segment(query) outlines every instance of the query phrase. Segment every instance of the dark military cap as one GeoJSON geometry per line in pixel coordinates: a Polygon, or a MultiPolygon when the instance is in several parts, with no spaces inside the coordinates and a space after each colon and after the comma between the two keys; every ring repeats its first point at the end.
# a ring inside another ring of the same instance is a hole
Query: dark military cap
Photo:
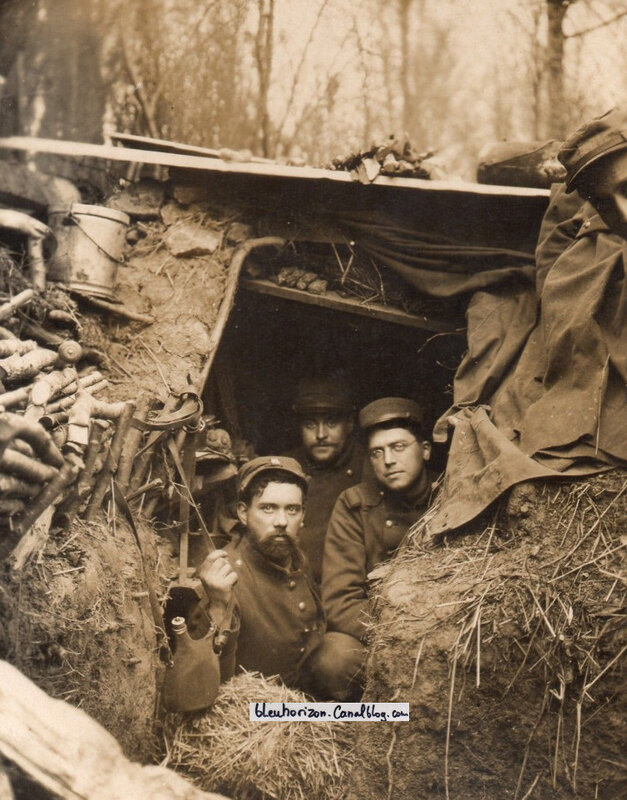
{"type": "Polygon", "coordinates": [[[318,377],[314,378],[305,378],[300,381],[293,409],[298,414],[302,414],[329,411],[349,414],[353,409],[349,391],[344,381],[330,378],[318,377]]]}
{"type": "Polygon", "coordinates": [[[359,425],[362,430],[366,430],[374,426],[391,420],[410,421],[422,427],[424,419],[422,409],[415,401],[398,397],[385,397],[374,401],[365,406],[359,413],[359,425]]]}
{"type": "Polygon", "coordinates": [[[283,456],[263,456],[251,460],[247,462],[240,468],[238,476],[238,495],[241,495],[246,489],[254,478],[266,471],[274,471],[279,470],[288,473],[298,479],[298,482],[305,493],[307,491],[308,479],[306,475],[303,471],[298,461],[292,458],[283,456]]]}
{"type": "Polygon", "coordinates": [[[627,148],[627,112],[616,107],[599,117],[593,119],[583,125],[564,142],[558,153],[558,158],[566,169],[566,191],[571,192],[575,190],[575,183],[581,172],[591,164],[611,153],[627,148]]]}

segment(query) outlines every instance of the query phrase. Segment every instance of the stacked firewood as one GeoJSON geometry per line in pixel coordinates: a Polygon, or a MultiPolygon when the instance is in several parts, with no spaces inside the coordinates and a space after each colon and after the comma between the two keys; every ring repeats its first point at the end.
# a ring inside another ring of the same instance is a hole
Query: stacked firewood
{"type": "Polygon", "coordinates": [[[83,506],[94,508],[101,504],[110,482],[122,444],[134,411],[134,404],[130,402],[108,403],[98,395],[109,385],[96,365],[88,362],[89,353],[77,340],[78,329],[75,316],[30,289],[24,289],[0,304],[0,526],[12,539],[23,536],[45,512],[63,501],[66,512],[72,516],[83,506]],[[59,321],[74,325],[73,338],[55,332],[53,325],[59,321]],[[112,436],[104,464],[98,465],[98,456],[108,436],[112,436]],[[30,305],[37,312],[29,316],[30,305]],[[95,477],[99,465],[100,475],[95,477]]]}

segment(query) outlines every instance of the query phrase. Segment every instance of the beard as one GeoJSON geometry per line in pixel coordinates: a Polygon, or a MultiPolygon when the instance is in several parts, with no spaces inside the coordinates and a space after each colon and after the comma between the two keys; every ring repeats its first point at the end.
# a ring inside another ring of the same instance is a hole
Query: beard
{"type": "Polygon", "coordinates": [[[300,559],[300,552],[297,543],[287,534],[281,535],[274,535],[260,541],[253,537],[252,541],[257,550],[266,558],[271,561],[282,566],[286,566],[299,563],[300,559]]]}

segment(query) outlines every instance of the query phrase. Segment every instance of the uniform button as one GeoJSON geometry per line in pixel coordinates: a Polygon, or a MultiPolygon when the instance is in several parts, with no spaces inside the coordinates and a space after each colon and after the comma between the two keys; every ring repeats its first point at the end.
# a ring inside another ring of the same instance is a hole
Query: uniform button
{"type": "Polygon", "coordinates": [[[304,601],[300,601],[298,605],[299,610],[304,611],[306,608],[306,604],[304,601]]]}
{"type": "Polygon", "coordinates": [[[382,490],[379,492],[380,496],[384,496],[384,491],[382,490]]]}
{"type": "Polygon", "coordinates": [[[389,519],[385,521],[385,526],[389,528],[393,526],[394,524],[395,523],[391,520],[389,519]]]}
{"type": "Polygon", "coordinates": [[[353,470],[349,468],[348,470],[347,468],[346,474],[349,476],[353,476],[353,470]]]}
{"type": "Polygon", "coordinates": [[[242,562],[243,563],[241,559],[237,559],[235,562],[236,566],[242,566],[242,562]]]}
{"type": "Polygon", "coordinates": [[[590,227],[591,223],[590,220],[587,220],[583,223],[583,227],[586,228],[590,227]]]}
{"type": "Polygon", "coordinates": [[[301,654],[305,652],[305,648],[303,647],[299,648],[299,650],[301,654]]]}
{"type": "Polygon", "coordinates": [[[310,629],[309,628],[305,628],[303,632],[305,633],[303,634],[308,634],[310,633],[310,629]]]}
{"type": "Polygon", "coordinates": [[[292,580],[289,581],[288,585],[289,589],[294,589],[296,586],[296,581],[292,579],[292,580]]]}

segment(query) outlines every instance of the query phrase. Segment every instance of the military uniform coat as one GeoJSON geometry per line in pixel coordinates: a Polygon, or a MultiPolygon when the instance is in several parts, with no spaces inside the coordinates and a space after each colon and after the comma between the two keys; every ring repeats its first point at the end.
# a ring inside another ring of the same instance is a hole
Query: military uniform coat
{"type": "Polygon", "coordinates": [[[331,516],[325,542],[322,583],[322,603],[327,616],[328,630],[346,633],[363,642],[366,634],[365,624],[368,619],[367,575],[376,565],[389,558],[397,549],[409,529],[422,515],[427,508],[431,490],[430,479],[424,493],[412,505],[396,493],[385,491],[372,479],[346,490],[339,496],[331,516]]]}
{"type": "Polygon", "coordinates": [[[360,482],[364,463],[364,452],[361,446],[356,440],[352,440],[346,450],[335,464],[323,468],[308,460],[304,447],[293,451],[289,455],[299,461],[304,470],[310,477],[306,505],[304,525],[299,534],[299,542],[305,554],[315,586],[319,587],[321,582],[324,541],[331,514],[338,496],[346,489],[360,482]]]}
{"type": "Polygon", "coordinates": [[[307,572],[302,568],[286,569],[270,561],[255,549],[245,534],[240,538],[232,541],[224,548],[232,567],[239,577],[234,589],[235,601],[231,631],[221,659],[221,674],[223,682],[240,669],[260,672],[267,676],[279,675],[286,684],[292,686],[298,685],[302,664],[320,643],[325,631],[325,619],[321,604],[307,572]]]}

